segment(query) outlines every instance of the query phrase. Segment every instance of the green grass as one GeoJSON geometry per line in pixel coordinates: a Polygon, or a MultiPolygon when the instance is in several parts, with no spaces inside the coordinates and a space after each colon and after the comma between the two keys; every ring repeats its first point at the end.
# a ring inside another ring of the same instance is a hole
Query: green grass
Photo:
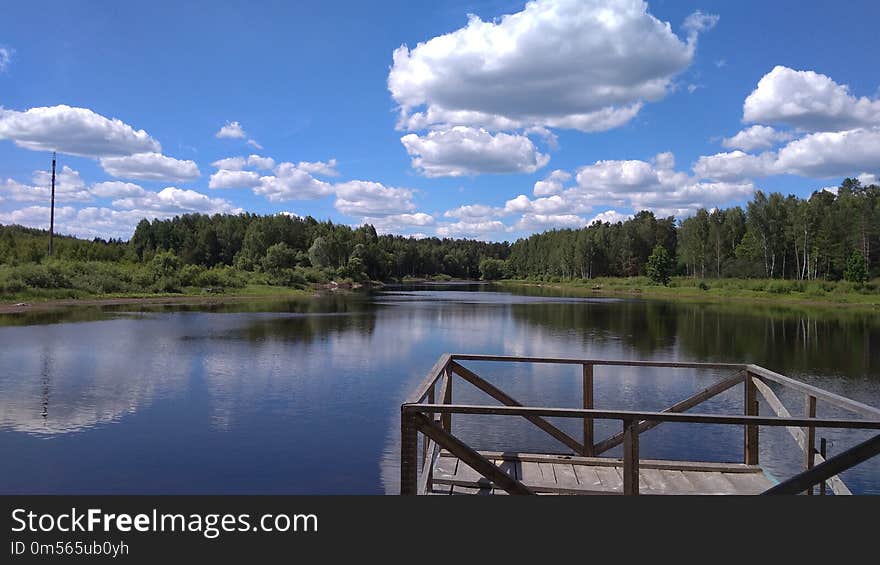
{"type": "Polygon", "coordinates": [[[500,281],[500,285],[523,286],[537,286],[575,292],[581,295],[602,296],[629,295],[673,299],[718,301],[731,300],[750,300],[798,303],[841,304],[875,307],[880,307],[880,278],[861,285],[841,281],[803,281],[771,279],[696,279],[684,277],[674,277],[668,286],[654,284],[646,277],[628,277],[538,281],[534,280],[512,280],[500,281]]]}

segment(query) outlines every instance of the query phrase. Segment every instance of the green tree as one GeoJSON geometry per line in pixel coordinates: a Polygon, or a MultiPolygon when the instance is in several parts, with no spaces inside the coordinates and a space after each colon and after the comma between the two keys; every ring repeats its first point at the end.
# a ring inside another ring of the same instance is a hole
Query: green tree
{"type": "Polygon", "coordinates": [[[497,280],[503,277],[505,268],[504,261],[490,258],[485,258],[480,261],[479,266],[482,280],[497,280]]]}
{"type": "Polygon", "coordinates": [[[308,251],[311,264],[316,268],[323,268],[331,265],[331,250],[327,241],[324,237],[318,236],[313,242],[308,251]]]}
{"type": "Polygon", "coordinates": [[[653,282],[666,285],[670,282],[673,266],[673,260],[666,248],[659,244],[654,247],[652,254],[648,258],[646,268],[646,272],[648,276],[653,282]]]}
{"type": "Polygon", "coordinates": [[[860,284],[866,282],[868,279],[868,271],[866,262],[864,257],[859,251],[854,251],[847,261],[844,277],[847,281],[860,284]]]}

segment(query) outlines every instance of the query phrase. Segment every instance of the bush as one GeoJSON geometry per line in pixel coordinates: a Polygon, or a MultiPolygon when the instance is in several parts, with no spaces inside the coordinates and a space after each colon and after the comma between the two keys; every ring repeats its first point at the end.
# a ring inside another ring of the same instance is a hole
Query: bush
{"type": "Polygon", "coordinates": [[[852,283],[862,284],[868,281],[868,274],[867,263],[863,255],[857,251],[854,251],[847,261],[844,276],[845,280],[852,283]]]}
{"type": "Polygon", "coordinates": [[[502,260],[490,258],[485,258],[478,262],[482,280],[497,280],[502,278],[505,270],[505,262],[502,260]]]}
{"type": "Polygon", "coordinates": [[[646,266],[646,271],[649,278],[652,282],[659,284],[668,285],[670,281],[673,267],[673,263],[672,258],[666,248],[661,245],[656,245],[648,259],[646,266]]]}

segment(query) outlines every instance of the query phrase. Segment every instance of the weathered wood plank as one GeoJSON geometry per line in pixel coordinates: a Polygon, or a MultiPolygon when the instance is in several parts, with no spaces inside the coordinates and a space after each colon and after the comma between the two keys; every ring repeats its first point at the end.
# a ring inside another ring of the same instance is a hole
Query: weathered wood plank
{"type": "Polygon", "coordinates": [[[662,470],[661,472],[665,481],[669,486],[671,492],[677,494],[683,494],[687,495],[696,494],[696,487],[687,478],[683,472],[679,470],[662,470]]]}
{"type": "Polygon", "coordinates": [[[571,464],[551,464],[556,477],[556,481],[558,485],[574,489],[578,489],[580,485],[577,476],[573,467],[571,464]]]}
{"type": "Polygon", "coordinates": [[[623,493],[626,495],[638,495],[640,491],[639,468],[639,443],[638,420],[624,420],[623,424],[624,428],[623,457],[623,493]]]}
{"type": "Polygon", "coordinates": [[[429,390],[439,378],[443,370],[452,358],[451,354],[445,353],[438,360],[435,364],[429,371],[426,377],[420,385],[406,401],[405,404],[416,404],[424,400],[429,390]]]}
{"type": "MultiPolygon", "coordinates": [[[[803,430],[805,438],[805,444],[803,449],[804,453],[804,466],[806,470],[812,469],[814,465],[816,447],[815,445],[816,431],[814,427],[808,427],[803,430]]],[[[816,418],[816,397],[808,394],[805,398],[805,416],[809,418],[816,418]]],[[[806,490],[806,495],[813,495],[814,489],[812,486],[806,490]]]]}
{"type": "Polygon", "coordinates": [[[776,382],[783,385],[800,391],[806,394],[811,395],[828,403],[868,417],[874,419],[880,419],[880,409],[856,401],[782,375],[756,365],[749,365],[748,370],[761,378],[776,382]]]}
{"type": "MultiPolygon", "coordinates": [[[[743,463],[756,466],[759,462],[759,429],[757,425],[747,423],[744,427],[744,458],[743,463]]],[[[758,416],[757,390],[754,384],[754,380],[748,372],[744,384],[744,414],[750,416],[758,416]]]]}
{"type": "MultiPolygon", "coordinates": [[[[578,466],[584,465],[593,466],[622,467],[622,459],[603,457],[584,457],[556,454],[543,454],[489,451],[480,451],[481,454],[490,459],[500,459],[520,461],[545,462],[563,462],[578,466]]],[[[694,462],[688,461],[654,460],[642,459],[639,465],[643,468],[690,470],[697,470],[715,472],[742,473],[761,473],[763,469],[759,466],[749,466],[739,463],[694,462]]],[[[441,451],[440,457],[453,457],[447,451],[441,451]]]]}
{"type": "Polygon", "coordinates": [[[622,492],[623,484],[622,475],[617,467],[598,467],[594,468],[604,489],[616,492],[622,492]]]}
{"type": "Polygon", "coordinates": [[[750,366],[745,364],[721,363],[681,362],[614,360],[533,357],[471,354],[461,354],[457,353],[452,355],[453,360],[489,361],[556,364],[591,364],[597,366],[657,367],[664,368],[726,369],[739,370],[746,370],[750,366]]]}
{"type": "Polygon", "coordinates": [[[715,473],[700,471],[686,471],[682,473],[695,487],[698,493],[718,495],[725,494],[736,494],[736,488],[734,484],[725,478],[722,473],[715,473]]]}
{"type": "Polygon", "coordinates": [[[571,465],[577,477],[579,485],[584,489],[593,490],[598,490],[602,488],[602,483],[595,469],[584,465],[571,465]]]}
{"type": "Polygon", "coordinates": [[[824,418],[809,419],[801,417],[784,418],[765,416],[749,416],[697,413],[677,413],[621,410],[586,410],[578,408],[564,408],[513,406],[468,405],[460,404],[449,405],[427,404],[407,404],[402,406],[402,411],[406,413],[425,413],[522,416],[556,417],[581,419],[586,416],[591,416],[595,419],[608,420],[619,420],[636,419],[640,421],[653,421],[687,423],[719,424],[782,427],[789,426],[847,429],[880,430],[880,420],[824,418]]]}
{"type": "Polygon", "coordinates": [[[764,474],[734,474],[722,473],[723,478],[732,483],[735,488],[736,494],[751,495],[759,494],[774,485],[764,474]]]}
{"type": "Polygon", "coordinates": [[[640,480],[640,493],[663,494],[672,494],[673,490],[671,486],[665,479],[661,471],[654,469],[647,469],[643,468],[639,470],[640,480]]]}
{"type": "MultiPolygon", "coordinates": [[[[593,365],[588,364],[584,364],[582,368],[582,406],[585,410],[594,408],[594,370],[593,365]]],[[[594,451],[594,421],[590,418],[584,418],[583,423],[583,449],[580,454],[584,456],[593,456],[597,454],[594,451]]]]}

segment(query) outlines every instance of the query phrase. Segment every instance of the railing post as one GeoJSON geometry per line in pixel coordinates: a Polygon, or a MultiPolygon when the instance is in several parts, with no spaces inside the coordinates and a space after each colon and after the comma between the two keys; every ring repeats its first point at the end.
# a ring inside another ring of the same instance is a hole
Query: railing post
{"type": "MultiPolygon", "coordinates": [[[[805,436],[804,455],[804,461],[805,471],[814,468],[815,454],[815,442],[816,428],[811,426],[804,429],[805,436]]],[[[805,398],[805,418],[816,418],[816,408],[817,400],[815,396],[808,394],[805,398]]],[[[806,490],[806,495],[812,495],[814,490],[812,486],[806,490]]]]}
{"type": "MultiPolygon", "coordinates": [[[[427,449],[429,442],[429,437],[422,435],[422,453],[421,462],[423,468],[428,454],[427,449]]],[[[428,391],[427,396],[427,404],[434,404],[435,400],[435,395],[436,383],[432,384],[428,391]]]]}
{"type": "MultiPolygon", "coordinates": [[[[755,425],[744,425],[744,463],[748,465],[757,465],[759,461],[758,454],[758,427],[755,425]]],[[[744,415],[753,416],[758,416],[757,389],[753,381],[754,376],[751,372],[746,371],[744,394],[744,415]]]]}
{"type": "Polygon", "coordinates": [[[623,431],[624,435],[623,452],[623,495],[639,495],[639,420],[630,418],[623,420],[623,431]]]}
{"type": "Polygon", "coordinates": [[[418,477],[418,429],[413,415],[407,412],[404,405],[401,410],[401,440],[400,463],[400,495],[417,495],[418,477]]]}
{"type": "MultiPolygon", "coordinates": [[[[821,438],[820,443],[820,454],[824,462],[827,458],[827,445],[826,438],[821,438]]],[[[827,495],[827,481],[822,481],[820,484],[820,490],[819,494],[823,496],[827,495]]]]}
{"type": "MultiPolygon", "coordinates": [[[[593,376],[594,366],[591,364],[583,364],[583,409],[593,409],[594,405],[594,389],[593,376]]],[[[583,423],[583,451],[582,455],[590,457],[594,456],[594,441],[593,437],[594,431],[594,419],[585,416],[583,423]]]]}
{"type": "MultiPolygon", "coordinates": [[[[445,387],[443,393],[442,404],[452,404],[452,377],[453,373],[446,367],[443,372],[445,379],[445,387]]],[[[451,433],[452,413],[441,414],[441,426],[447,433],[451,433]]]]}

